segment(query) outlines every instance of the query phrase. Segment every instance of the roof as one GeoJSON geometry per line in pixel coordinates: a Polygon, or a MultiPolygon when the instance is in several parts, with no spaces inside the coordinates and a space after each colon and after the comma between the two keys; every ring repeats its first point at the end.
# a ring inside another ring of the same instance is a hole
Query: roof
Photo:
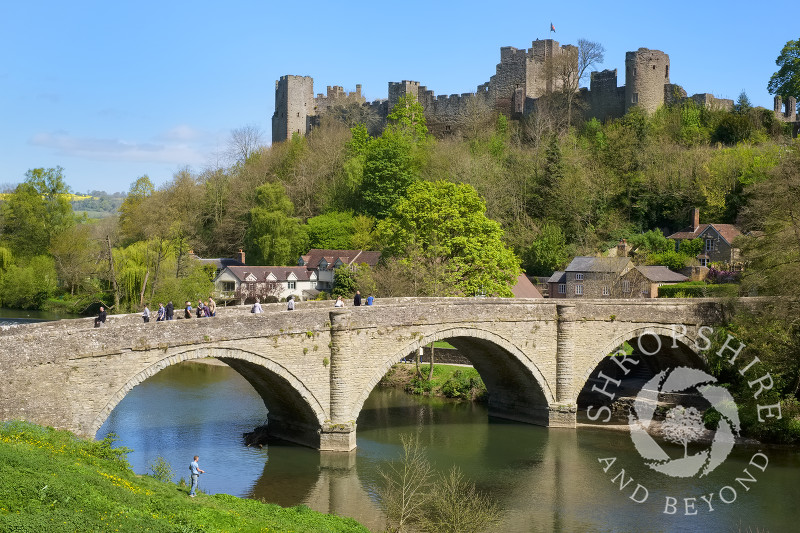
{"type": "Polygon", "coordinates": [[[543,297],[539,290],[537,289],[526,275],[523,273],[518,276],[516,284],[512,288],[512,292],[515,298],[541,298],[543,297]]]}
{"type": "Polygon", "coordinates": [[[305,268],[312,269],[316,269],[323,258],[331,268],[339,259],[344,265],[360,264],[365,263],[372,267],[376,266],[381,256],[381,252],[375,251],[352,250],[316,249],[310,249],[307,254],[301,256],[300,258],[305,268]]]}
{"type": "Polygon", "coordinates": [[[565,283],[566,281],[566,273],[563,271],[555,271],[547,281],[547,283],[565,283]]]}
{"type": "Polygon", "coordinates": [[[230,258],[200,258],[195,256],[195,258],[203,264],[213,264],[216,266],[217,270],[221,270],[226,267],[233,266],[243,266],[245,264],[236,259],[230,258]]]}
{"type": "Polygon", "coordinates": [[[226,268],[241,282],[243,281],[252,273],[258,281],[264,281],[270,273],[279,281],[288,281],[290,274],[294,274],[295,278],[300,281],[308,281],[315,273],[309,270],[304,266],[231,266],[226,268]]]}
{"type": "Polygon", "coordinates": [[[574,258],[566,268],[564,272],[609,272],[618,273],[625,269],[632,260],[627,257],[592,257],[580,256],[574,258]]]}
{"type": "Polygon", "coordinates": [[[687,277],[681,274],[672,271],[665,266],[637,266],[636,268],[648,279],[653,282],[657,282],[668,283],[673,282],[675,283],[687,281],[687,277]]]}
{"type": "Polygon", "coordinates": [[[668,236],[667,238],[677,240],[695,239],[704,233],[707,229],[711,228],[723,238],[727,243],[732,244],[734,239],[743,233],[734,225],[730,224],[700,224],[697,228],[687,227],[679,231],[668,236]]]}

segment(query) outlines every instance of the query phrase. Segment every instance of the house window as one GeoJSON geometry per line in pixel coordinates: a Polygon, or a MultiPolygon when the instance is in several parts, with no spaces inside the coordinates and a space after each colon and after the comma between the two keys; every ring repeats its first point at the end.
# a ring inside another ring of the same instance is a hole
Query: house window
{"type": "Polygon", "coordinates": [[[700,261],[701,266],[705,267],[708,266],[708,259],[704,258],[701,258],[700,261]]]}
{"type": "Polygon", "coordinates": [[[235,291],[235,282],[231,281],[222,281],[221,284],[221,290],[225,292],[231,292],[235,291]]]}
{"type": "Polygon", "coordinates": [[[603,286],[602,291],[602,295],[604,296],[608,296],[610,295],[610,291],[608,286],[603,286]]]}
{"type": "Polygon", "coordinates": [[[559,284],[558,287],[558,293],[561,294],[566,294],[566,284],[559,284]]]}
{"type": "Polygon", "coordinates": [[[713,251],[714,246],[714,242],[713,239],[707,239],[705,245],[706,243],[705,250],[708,251],[713,251]]]}
{"type": "Polygon", "coordinates": [[[578,295],[583,295],[583,286],[582,284],[578,284],[576,285],[575,286],[575,294],[578,295]]]}
{"type": "Polygon", "coordinates": [[[296,289],[296,281],[287,281],[288,289],[296,289]]]}
{"type": "Polygon", "coordinates": [[[584,275],[581,273],[576,273],[575,278],[577,280],[582,280],[584,279],[584,275]]]}
{"type": "Polygon", "coordinates": [[[628,280],[623,280],[622,282],[622,286],[623,292],[630,292],[630,281],[628,280]]]}

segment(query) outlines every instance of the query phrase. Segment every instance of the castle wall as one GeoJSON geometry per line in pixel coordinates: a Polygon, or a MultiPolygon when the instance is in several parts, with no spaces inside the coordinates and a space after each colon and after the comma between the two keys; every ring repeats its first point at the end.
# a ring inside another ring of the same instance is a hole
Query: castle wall
{"type": "Polygon", "coordinates": [[[640,47],[636,52],[626,52],[625,112],[636,105],[649,113],[653,113],[664,104],[664,86],[669,83],[669,56],[663,52],[640,47]]]}
{"type": "MultiPolygon", "coordinates": [[[[273,142],[285,141],[294,133],[307,134],[327,109],[343,98],[353,99],[375,112],[385,127],[388,114],[401,97],[411,94],[423,105],[430,132],[439,136],[457,132],[465,126],[476,106],[485,106],[515,119],[535,112],[537,99],[561,88],[561,81],[552,75],[553,66],[560,59],[577,62],[577,47],[570,45],[560,45],[555,39],[533,40],[530,50],[502,46],[500,61],[489,81],[478,86],[476,92],[457,95],[438,96],[417,81],[388,82],[388,99],[366,103],[357,84],[355,92],[346,93],[341,86],[328,86],[326,93],[313,96],[313,79],[305,76],[283,76],[276,83],[276,105],[273,117],[273,142]]],[[[678,104],[687,98],[686,91],[678,85],[669,83],[669,56],[662,51],[640,48],[625,55],[625,86],[618,86],[617,69],[590,73],[590,87],[579,89],[579,97],[586,105],[586,116],[606,120],[621,117],[634,106],[653,114],[660,106],[678,104]]],[[[715,98],[709,94],[696,94],[691,97],[697,104],[712,109],[729,110],[733,108],[733,100],[715,98]]],[[[781,100],[776,98],[775,113],[783,121],[796,122],[796,103],[793,98],[783,113],[781,100]]]]}
{"type": "Polygon", "coordinates": [[[625,95],[624,88],[617,86],[617,70],[607,70],[600,72],[592,72],[590,75],[590,87],[587,96],[581,96],[588,99],[589,107],[589,116],[598,119],[603,122],[609,119],[622,116],[624,113],[624,99],[625,95]]]}
{"type": "Polygon", "coordinates": [[[309,115],[313,113],[314,102],[313,93],[313,79],[309,76],[298,76],[288,75],[282,77],[276,82],[275,103],[275,111],[272,118],[272,136],[273,142],[277,142],[287,140],[295,133],[306,135],[310,129],[309,115]]]}

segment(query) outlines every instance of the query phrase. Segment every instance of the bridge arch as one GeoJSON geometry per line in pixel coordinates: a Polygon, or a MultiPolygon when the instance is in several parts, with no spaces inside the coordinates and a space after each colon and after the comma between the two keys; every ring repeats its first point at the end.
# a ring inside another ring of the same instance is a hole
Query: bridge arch
{"type": "Polygon", "coordinates": [[[705,351],[699,349],[699,344],[702,342],[696,331],[678,332],[672,326],[658,325],[650,326],[636,326],[616,335],[609,341],[601,345],[603,349],[593,353],[593,358],[589,359],[583,374],[575,385],[574,392],[574,399],[576,403],[579,396],[597,368],[607,357],[624,343],[633,341],[637,342],[641,335],[643,347],[649,352],[657,347],[656,336],[660,342],[661,350],[667,352],[666,358],[695,367],[706,368],[708,363],[705,351]]]}
{"type": "Polygon", "coordinates": [[[489,393],[489,415],[540,425],[548,425],[549,406],[555,402],[554,391],[535,362],[511,341],[493,332],[480,328],[467,328],[449,327],[427,334],[407,343],[400,349],[385,357],[383,363],[365,382],[365,386],[352,406],[351,419],[356,420],[365,402],[372,391],[391,368],[395,364],[421,347],[436,341],[447,340],[471,361],[486,385],[489,393]]]}
{"type": "Polygon", "coordinates": [[[262,355],[238,348],[211,346],[205,346],[177,351],[148,366],[135,374],[121,387],[111,397],[94,419],[88,433],[95,435],[112,411],[134,387],[166,368],[181,362],[213,357],[225,363],[239,373],[259,394],[268,410],[269,434],[304,445],[317,446],[319,429],[322,423],[327,417],[323,405],[303,383],[300,379],[282,365],[262,355]]]}

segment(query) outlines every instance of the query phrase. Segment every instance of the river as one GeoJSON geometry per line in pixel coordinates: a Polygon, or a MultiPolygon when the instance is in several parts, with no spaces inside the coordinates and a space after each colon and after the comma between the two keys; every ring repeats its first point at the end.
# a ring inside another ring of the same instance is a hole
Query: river
{"type": "Polygon", "coordinates": [[[409,396],[396,390],[375,389],[358,417],[358,449],[350,454],[330,454],[288,444],[273,443],[257,449],[244,446],[240,435],[265,421],[268,411],[248,383],[228,366],[185,363],[166,369],[134,388],[111,414],[96,436],[101,439],[111,431],[120,436],[118,444],[134,449],[128,458],[137,473],[146,473],[155,458],[163,455],[179,476],[187,478],[188,463],[196,453],[206,473],[201,479],[201,489],[211,493],[226,493],[287,505],[305,504],[316,510],[354,517],[374,531],[382,530],[385,524],[377,503],[376,488],[380,482],[379,469],[400,455],[402,435],[417,434],[436,468],[442,472],[454,465],[503,507],[501,532],[643,531],[796,531],[795,509],[800,499],[800,453],[796,450],[737,445],[724,463],[706,477],[676,478],[656,474],[643,465],[627,433],[603,428],[554,429],[490,420],[483,405],[409,396]],[[737,482],[746,467],[755,481],[737,482]],[[748,462],[762,463],[760,452],[769,460],[764,471],[748,462]],[[604,471],[611,457],[618,459],[604,471]],[[712,512],[701,495],[711,501],[712,512]]]}

